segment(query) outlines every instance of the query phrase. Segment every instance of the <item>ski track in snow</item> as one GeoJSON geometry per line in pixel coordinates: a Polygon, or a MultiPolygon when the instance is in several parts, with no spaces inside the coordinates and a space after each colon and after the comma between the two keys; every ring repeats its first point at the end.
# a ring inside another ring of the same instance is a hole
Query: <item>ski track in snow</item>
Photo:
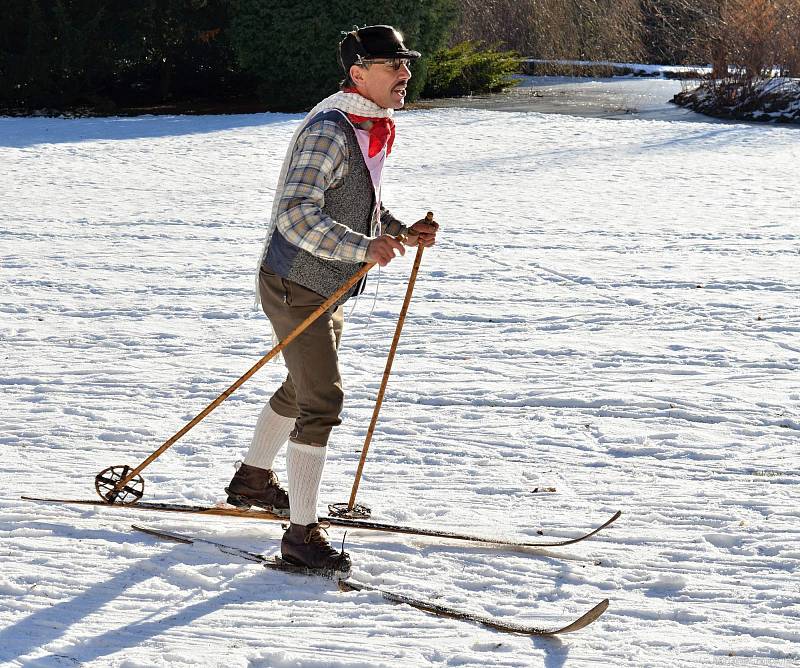
{"type": "MultiPolygon", "coordinates": [[[[373,593],[339,593],[330,582],[275,573],[206,547],[161,542],[129,530],[132,522],[186,532],[273,554],[282,532],[277,523],[25,503],[20,494],[93,498],[93,477],[106,466],[139,463],[253,364],[270,346],[266,319],[251,309],[254,267],[286,142],[301,117],[281,115],[104,119],[0,119],[0,314],[2,493],[0,497],[0,664],[11,666],[632,666],[787,666],[800,664],[800,511],[797,507],[797,445],[800,428],[799,134],[781,127],[605,120],[451,109],[403,113],[384,192],[386,205],[407,222],[433,209],[442,227],[440,245],[426,253],[359,493],[380,520],[522,539],[571,537],[622,509],[625,515],[611,528],[579,546],[517,551],[353,530],[346,536],[358,580],[520,623],[554,625],[608,596],[612,607],[593,627],[555,641],[511,636],[384,602],[373,593]]],[[[412,252],[382,271],[378,301],[369,323],[370,289],[348,320],[342,354],[347,400],[343,424],[334,434],[321,494],[323,503],[347,500],[410,269],[412,252]]],[[[284,373],[272,363],[145,471],[147,501],[215,503],[243,454],[259,411],[284,373]]],[[[275,466],[285,481],[283,456],[275,466]]]]}

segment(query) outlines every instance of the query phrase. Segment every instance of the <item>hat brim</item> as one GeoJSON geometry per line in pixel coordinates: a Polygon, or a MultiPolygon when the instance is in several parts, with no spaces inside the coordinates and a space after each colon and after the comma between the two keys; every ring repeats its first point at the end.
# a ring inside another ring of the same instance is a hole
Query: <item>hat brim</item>
{"type": "Polygon", "coordinates": [[[421,57],[421,53],[417,51],[405,49],[406,50],[395,51],[388,53],[372,53],[368,56],[364,56],[365,60],[376,58],[407,58],[413,60],[419,59],[421,57]]]}

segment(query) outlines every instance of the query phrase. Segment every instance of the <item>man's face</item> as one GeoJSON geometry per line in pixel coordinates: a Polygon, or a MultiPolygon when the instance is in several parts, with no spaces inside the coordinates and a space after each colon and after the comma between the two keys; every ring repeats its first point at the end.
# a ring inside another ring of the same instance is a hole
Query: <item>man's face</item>
{"type": "Polygon", "coordinates": [[[355,65],[351,68],[351,77],[361,93],[381,107],[386,108],[400,109],[404,106],[407,87],[407,83],[411,77],[408,59],[385,59],[368,60],[363,66],[355,65]]]}

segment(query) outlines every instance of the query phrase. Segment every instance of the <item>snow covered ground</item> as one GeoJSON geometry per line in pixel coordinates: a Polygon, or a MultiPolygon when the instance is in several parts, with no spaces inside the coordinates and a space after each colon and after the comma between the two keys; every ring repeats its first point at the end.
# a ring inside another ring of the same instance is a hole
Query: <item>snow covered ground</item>
{"type": "MultiPolygon", "coordinates": [[[[569,537],[623,509],[623,518],[591,541],[559,550],[517,551],[355,531],[346,536],[359,580],[517,622],[556,624],[608,596],[612,607],[593,627],[557,641],[511,636],[384,602],[372,594],[340,593],[328,582],[273,573],[207,547],[163,543],[129,530],[132,522],[185,531],[272,554],[278,548],[280,525],[254,521],[35,504],[18,500],[25,493],[92,498],[94,476],[108,465],[137,464],[255,362],[269,347],[266,319],[251,309],[253,273],[279,163],[299,116],[273,115],[104,119],[0,119],[0,447],[0,663],[5,666],[632,666],[788,666],[800,664],[800,518],[796,453],[800,426],[800,220],[800,135],[792,128],[632,120],[628,123],[529,113],[442,109],[403,113],[384,200],[397,215],[413,222],[431,208],[442,226],[441,243],[426,254],[359,495],[378,519],[522,539],[569,537]]],[[[216,503],[247,445],[256,415],[283,373],[271,364],[145,471],[147,501],[216,503]]],[[[349,318],[342,358],[348,400],[343,424],[333,439],[322,492],[323,502],[346,502],[414,254],[384,269],[372,321],[368,295],[349,318]]]]}

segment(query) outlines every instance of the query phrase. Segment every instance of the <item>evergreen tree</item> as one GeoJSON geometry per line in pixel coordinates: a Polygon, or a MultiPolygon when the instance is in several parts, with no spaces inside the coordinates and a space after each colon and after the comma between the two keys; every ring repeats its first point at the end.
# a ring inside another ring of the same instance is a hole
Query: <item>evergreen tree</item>
{"type": "Polygon", "coordinates": [[[0,24],[0,100],[4,104],[12,107],[25,105],[29,99],[35,100],[34,104],[46,103],[47,92],[52,90],[52,75],[50,63],[47,58],[42,58],[41,54],[49,52],[52,38],[46,19],[38,0],[6,0],[4,11],[4,19],[0,24]]]}
{"type": "Polygon", "coordinates": [[[45,107],[61,110],[77,107],[88,107],[95,111],[111,111],[116,104],[154,104],[165,100],[228,94],[241,83],[226,32],[231,0],[145,0],[135,3],[124,0],[4,0],[4,21],[0,23],[0,107],[29,109],[45,107]]]}
{"type": "Polygon", "coordinates": [[[139,86],[149,89],[149,97],[162,101],[194,95],[213,95],[217,88],[216,84],[230,75],[235,67],[227,39],[228,13],[230,2],[226,0],[142,0],[130,15],[129,28],[120,38],[120,42],[128,56],[126,78],[136,79],[139,86]]]}

